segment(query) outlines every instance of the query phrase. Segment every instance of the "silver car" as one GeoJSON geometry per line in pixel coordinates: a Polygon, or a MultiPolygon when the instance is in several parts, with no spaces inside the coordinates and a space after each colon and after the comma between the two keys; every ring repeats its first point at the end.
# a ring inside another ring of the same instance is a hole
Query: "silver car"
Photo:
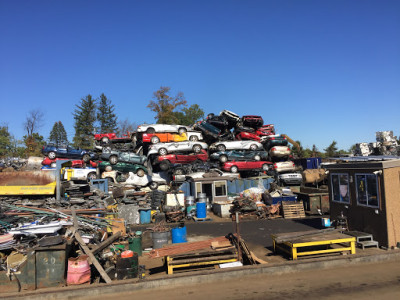
{"type": "Polygon", "coordinates": [[[217,142],[213,144],[210,146],[210,150],[224,151],[229,150],[239,150],[243,149],[258,150],[262,150],[263,148],[262,144],[258,142],[250,140],[239,140],[235,141],[225,141],[217,142]]]}
{"type": "Polygon", "coordinates": [[[167,155],[168,153],[177,152],[189,152],[193,151],[195,153],[199,153],[203,149],[207,149],[208,145],[207,144],[203,142],[193,141],[186,141],[182,142],[166,143],[161,143],[150,145],[148,155],[155,154],[163,155],[167,155]]]}

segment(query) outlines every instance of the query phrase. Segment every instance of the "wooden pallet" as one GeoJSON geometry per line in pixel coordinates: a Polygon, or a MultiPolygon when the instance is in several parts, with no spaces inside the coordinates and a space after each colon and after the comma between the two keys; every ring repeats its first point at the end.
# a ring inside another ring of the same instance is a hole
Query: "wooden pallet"
{"type": "Polygon", "coordinates": [[[285,219],[304,218],[305,218],[305,213],[303,203],[302,201],[296,202],[298,203],[294,203],[291,201],[282,201],[282,206],[283,216],[285,219]]]}

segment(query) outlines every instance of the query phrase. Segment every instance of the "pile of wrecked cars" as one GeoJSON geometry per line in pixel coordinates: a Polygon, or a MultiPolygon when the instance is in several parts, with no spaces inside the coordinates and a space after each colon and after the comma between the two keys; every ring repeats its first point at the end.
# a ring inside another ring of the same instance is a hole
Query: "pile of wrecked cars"
{"type": "MultiPolygon", "coordinates": [[[[247,115],[241,117],[230,111],[224,110],[219,115],[209,114],[206,119],[191,126],[163,124],[144,124],[139,126],[135,132],[119,137],[114,133],[100,133],[95,135],[95,148],[84,150],[49,145],[43,148],[42,170],[17,172],[12,175],[0,172],[0,265],[8,276],[0,275],[0,283],[8,287],[6,279],[14,284],[18,280],[17,289],[23,290],[54,286],[101,282],[145,276],[145,266],[139,264],[143,248],[141,243],[143,231],[152,223],[157,224],[152,227],[153,250],[147,251],[150,258],[169,256],[175,263],[168,262],[168,275],[180,264],[169,253],[178,253],[176,248],[162,247],[165,243],[165,232],[171,233],[166,224],[194,220],[207,220],[211,210],[220,218],[229,218],[237,214],[258,219],[280,216],[280,201],[285,200],[292,201],[297,197],[290,189],[278,186],[301,185],[302,177],[292,159],[289,142],[285,135],[277,134],[273,124],[265,125],[261,116],[247,115]],[[51,274],[41,271],[53,268],[51,274]],[[48,261],[58,261],[51,267],[48,261]],[[34,278],[28,274],[35,269],[34,278]],[[95,266],[90,268],[89,261],[95,266]],[[20,178],[26,178],[23,184],[20,178]]],[[[246,246],[233,235],[206,242],[223,251],[210,254],[217,261],[224,261],[217,256],[223,252],[227,262],[237,262],[236,249],[246,246]]],[[[247,259],[248,264],[256,263],[257,258],[250,255],[247,259]]],[[[197,243],[194,247],[206,247],[197,243]]]]}

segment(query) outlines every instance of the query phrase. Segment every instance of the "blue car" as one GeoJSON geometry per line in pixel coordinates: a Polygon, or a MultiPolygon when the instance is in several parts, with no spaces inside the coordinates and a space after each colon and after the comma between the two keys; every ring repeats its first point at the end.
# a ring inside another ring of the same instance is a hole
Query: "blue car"
{"type": "Polygon", "coordinates": [[[60,158],[75,159],[80,159],[87,163],[91,160],[93,160],[97,159],[97,155],[95,153],[88,150],[79,149],[75,149],[68,146],[66,147],[60,147],[49,145],[48,146],[44,146],[41,152],[50,159],[60,158]]]}

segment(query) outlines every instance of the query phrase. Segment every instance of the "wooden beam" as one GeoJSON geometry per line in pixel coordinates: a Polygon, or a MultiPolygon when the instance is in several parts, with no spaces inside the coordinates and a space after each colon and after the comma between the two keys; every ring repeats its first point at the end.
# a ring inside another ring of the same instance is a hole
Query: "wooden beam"
{"type": "Polygon", "coordinates": [[[93,247],[92,250],[91,250],[94,255],[96,254],[108,246],[116,240],[121,236],[121,232],[119,231],[115,234],[114,234],[101,243],[93,247]]]}

